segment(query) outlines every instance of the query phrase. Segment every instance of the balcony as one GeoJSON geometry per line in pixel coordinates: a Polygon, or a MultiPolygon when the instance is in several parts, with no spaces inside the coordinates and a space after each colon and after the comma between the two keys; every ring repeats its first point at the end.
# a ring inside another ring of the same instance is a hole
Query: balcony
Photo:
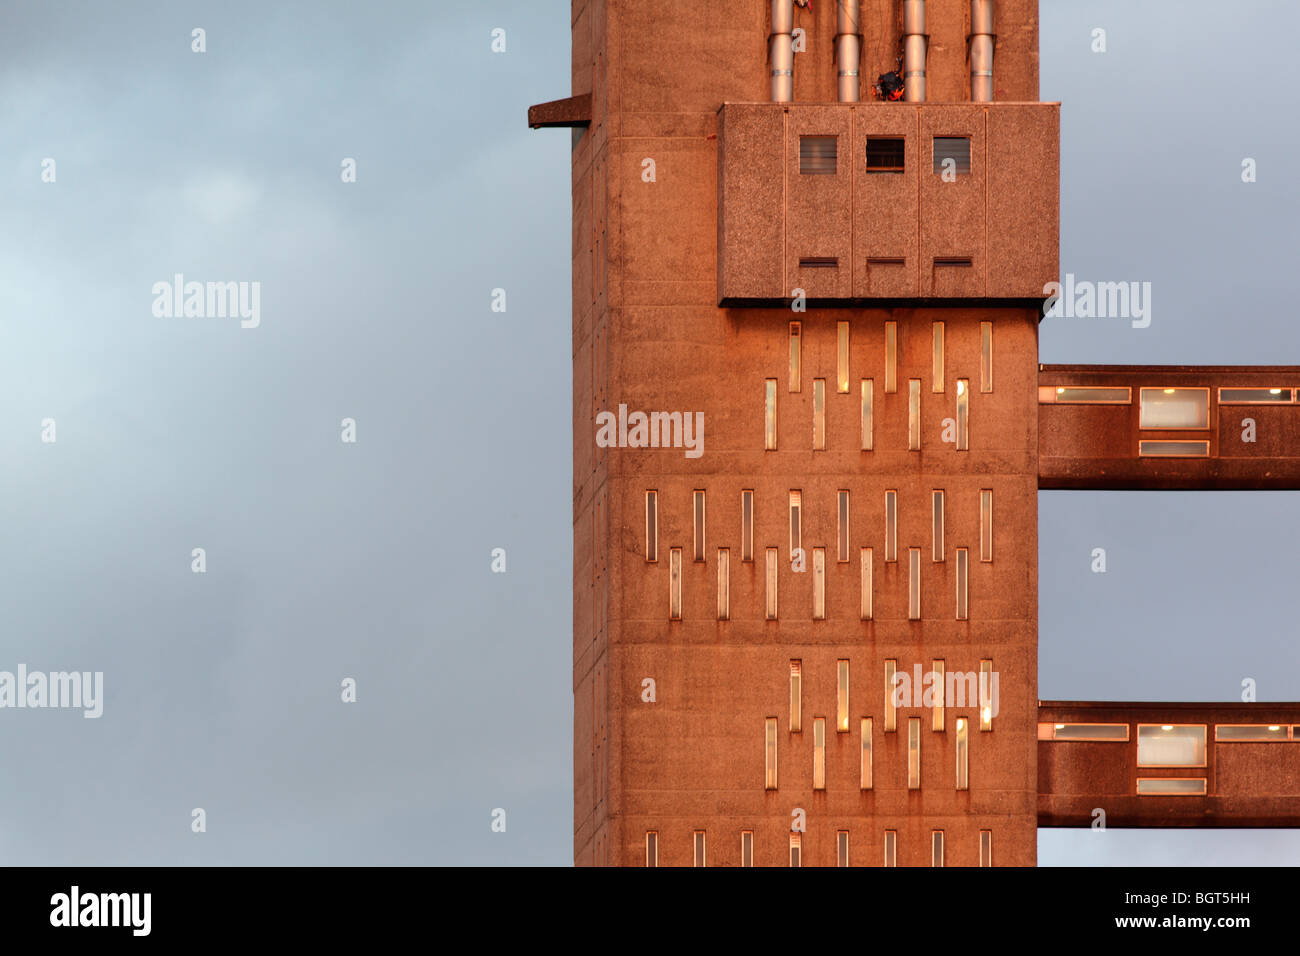
{"type": "Polygon", "coordinates": [[[844,305],[884,300],[1044,300],[1044,286],[1058,277],[1059,187],[1059,103],[849,104],[726,103],[719,112],[718,208],[719,212],[718,278],[720,306],[772,305],[790,301],[800,288],[812,304],[844,305]]]}

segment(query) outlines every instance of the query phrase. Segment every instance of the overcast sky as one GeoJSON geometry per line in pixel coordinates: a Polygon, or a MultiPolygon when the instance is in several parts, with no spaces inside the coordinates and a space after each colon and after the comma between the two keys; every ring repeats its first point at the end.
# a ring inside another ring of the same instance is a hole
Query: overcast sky
{"type": "MultiPolygon", "coordinates": [[[[526,129],[526,106],[569,93],[569,2],[218,3],[9,0],[0,16],[0,409],[0,581],[0,670],[103,671],[103,717],[85,720],[78,710],[0,709],[0,860],[14,864],[568,864],[572,857],[570,250],[569,135],[526,129]],[[180,272],[189,279],[261,282],[260,326],[244,330],[238,318],[156,318],[151,286],[180,272]],[[507,30],[507,53],[490,52],[492,28],[507,30]],[[507,549],[507,574],[489,571],[495,547],[507,549]],[[492,289],[507,289],[507,312],[489,310],[492,289]],[[507,810],[506,833],[490,831],[492,809],[507,810]],[[357,182],[340,182],[343,159],[356,159],[357,182]],[[193,28],[206,30],[206,53],[191,52],[193,28]],[[356,420],[356,442],[341,442],[342,419],[356,420]],[[356,703],[341,701],[343,679],[356,680],[356,703]],[[205,549],[206,572],[192,573],[193,549],[205,549]],[[194,809],[205,810],[207,832],[191,832],[194,809]]],[[[1042,327],[1042,362],[1300,363],[1293,288],[1300,202],[1293,169],[1300,10],[1293,3],[1042,2],[1042,99],[1062,101],[1062,269],[1081,278],[1153,282],[1151,327],[1116,320],[1048,319],[1042,327]],[[1240,182],[1244,157],[1257,159],[1258,183],[1240,182]],[[1107,53],[1091,53],[1093,27],[1107,30],[1107,53]]],[[[1261,700],[1298,700],[1293,551],[1300,493],[1043,493],[1040,497],[1041,698],[1237,700],[1243,676],[1257,678],[1261,700]],[[1107,548],[1109,573],[1089,573],[1092,548],[1107,548]]],[[[1040,863],[1294,863],[1300,844],[1295,833],[1130,832],[1040,831],[1040,863]]]]}

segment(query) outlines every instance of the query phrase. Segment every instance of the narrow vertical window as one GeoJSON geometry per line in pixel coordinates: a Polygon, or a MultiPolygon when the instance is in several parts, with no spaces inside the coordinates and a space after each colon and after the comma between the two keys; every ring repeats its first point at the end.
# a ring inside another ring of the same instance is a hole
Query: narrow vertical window
{"type": "Polygon", "coordinates": [[[796,393],[801,390],[801,322],[791,321],[789,327],[789,392],[796,393]]]}
{"type": "Polygon", "coordinates": [[[849,506],[849,490],[839,490],[837,494],[837,514],[838,518],[837,537],[837,561],[842,562],[850,561],[849,506]]]}
{"type": "Polygon", "coordinates": [[[825,608],[825,548],[813,548],[813,620],[824,620],[826,615],[825,608]]]}
{"type": "Polygon", "coordinates": [[[813,450],[825,450],[825,379],[814,379],[814,397],[813,450]]]}
{"type": "Polygon", "coordinates": [[[873,786],[873,719],[865,717],[860,719],[860,733],[861,737],[860,752],[860,790],[870,790],[873,786]]]}
{"type": "Polygon", "coordinates": [[[694,562],[705,562],[705,530],[706,508],[705,491],[696,489],[693,493],[694,562]]]}
{"type": "Polygon", "coordinates": [[[837,833],[837,866],[842,867],[849,867],[849,831],[840,829],[837,833]]]}
{"type": "Polygon", "coordinates": [[[849,660],[841,659],[837,661],[837,732],[849,732],[849,679],[850,673],[849,660]]]}
{"type": "Polygon", "coordinates": [[[790,866],[793,868],[801,867],[801,833],[791,833],[789,839],[790,866]]]}
{"type": "Polygon", "coordinates": [[[706,831],[700,830],[694,831],[694,861],[693,865],[696,867],[702,867],[706,866],[706,831]]]}
{"type": "Polygon", "coordinates": [[[717,612],[719,621],[729,621],[729,549],[722,548],[717,551],[718,579],[717,612]]]}
{"type": "Polygon", "coordinates": [[[790,665],[790,700],[789,731],[794,732],[801,732],[801,711],[802,707],[801,680],[801,660],[791,660],[790,665]]]}
{"type": "Polygon", "coordinates": [[[921,723],[920,718],[908,718],[908,789],[919,789],[921,785],[921,759],[920,755],[921,741],[921,723]]]}
{"type": "Polygon", "coordinates": [[[921,571],[920,548],[908,548],[909,562],[908,583],[909,605],[909,620],[921,620],[921,584],[920,579],[921,571]]]}
{"type": "Polygon", "coordinates": [[[776,400],[776,389],[777,383],[775,379],[766,379],[765,384],[765,450],[777,450],[776,400]]]}
{"type": "Polygon", "coordinates": [[[790,554],[792,562],[796,553],[801,547],[801,491],[792,489],[789,493],[789,510],[790,520],[789,524],[790,540],[790,554]]]}
{"type": "Polygon", "coordinates": [[[871,620],[873,616],[873,548],[861,548],[860,555],[861,601],[860,620],[871,620]]]}
{"type": "Polygon", "coordinates": [[[849,393],[849,321],[838,321],[837,326],[837,392],[842,393],[849,393]]]}
{"type": "Polygon", "coordinates": [[[884,732],[896,732],[896,707],[895,690],[896,660],[885,660],[885,690],[884,713],[884,732]]]}
{"type": "Polygon", "coordinates": [[[779,548],[767,548],[766,553],[766,578],[765,603],[766,619],[771,621],[778,620],[778,596],[777,592],[778,576],[778,560],[779,548]]]}
{"type": "Polygon", "coordinates": [[[885,393],[896,393],[897,345],[897,323],[893,321],[885,322],[885,350],[886,354],[885,377],[885,393]]]}
{"type": "Polygon", "coordinates": [[[957,433],[956,450],[961,451],[969,450],[969,382],[965,379],[958,379],[957,386],[957,433]]]}
{"type": "Polygon", "coordinates": [[[825,790],[825,779],[825,718],[815,717],[813,731],[813,790],[825,790]]]}
{"type": "Polygon", "coordinates": [[[754,835],[753,831],[745,830],[741,832],[741,867],[753,867],[753,845],[754,835]]]}
{"type": "Polygon", "coordinates": [[[670,620],[681,620],[682,594],[682,573],[681,569],[682,553],[682,548],[671,548],[670,553],[670,620]]]}
{"type": "Polygon", "coordinates": [[[886,830],[884,834],[884,860],[883,865],[886,867],[897,867],[896,854],[897,832],[893,830],[886,830]]]}
{"type": "Polygon", "coordinates": [[[992,660],[981,660],[980,667],[979,692],[981,731],[991,731],[992,727],[993,710],[992,666],[992,660]]]}
{"type": "Polygon", "coordinates": [[[754,540],[754,490],[742,490],[742,537],[741,541],[742,549],[742,562],[752,562],[754,554],[753,544],[754,540]]]}
{"type": "Polygon", "coordinates": [[[646,490],[646,562],[657,562],[657,490],[646,490]]]}
{"type": "Polygon", "coordinates": [[[777,717],[766,718],[765,725],[765,790],[777,790],[777,717]]]}
{"type": "Polygon", "coordinates": [[[919,451],[921,446],[920,431],[921,427],[920,416],[921,383],[920,379],[910,379],[909,384],[908,415],[908,450],[913,451],[919,451]]]}
{"type": "Polygon", "coordinates": [[[981,392],[987,393],[993,391],[993,356],[992,321],[984,321],[980,323],[981,337],[981,392]]]}
{"type": "Polygon", "coordinates": [[[944,518],[945,496],[943,490],[933,490],[932,495],[932,561],[937,562],[943,562],[945,553],[944,534],[945,523],[944,518]]]}
{"type": "Polygon", "coordinates": [[[932,660],[933,687],[932,730],[940,732],[945,731],[945,707],[944,686],[946,666],[944,660],[932,660]]]}
{"type": "Polygon", "coordinates": [[[968,549],[959,547],[956,551],[956,620],[968,620],[969,616],[968,597],[968,549]]]}
{"type": "Polygon", "coordinates": [[[992,830],[980,830],[980,861],[979,865],[982,867],[992,867],[992,830]]]}
{"type": "Polygon", "coordinates": [[[936,867],[940,867],[944,866],[944,832],[941,830],[936,830],[932,832],[932,866],[936,867]]]}
{"type": "Polygon", "coordinates": [[[945,326],[943,321],[935,321],[933,327],[932,392],[939,393],[944,391],[945,360],[944,355],[944,340],[945,326]]]}
{"type": "Polygon", "coordinates": [[[893,562],[897,560],[897,490],[887,490],[885,494],[885,562],[893,562]]]}
{"type": "Polygon", "coordinates": [[[873,398],[874,382],[870,379],[862,379],[861,384],[861,446],[864,451],[873,451],[873,434],[874,430],[873,413],[873,398]]]}
{"type": "Polygon", "coordinates": [[[658,831],[647,831],[645,838],[646,850],[646,867],[658,867],[658,831]]]}
{"type": "Polygon", "coordinates": [[[968,723],[966,718],[957,718],[956,725],[956,790],[968,790],[968,723]]]}
{"type": "Polygon", "coordinates": [[[980,561],[990,563],[993,559],[993,490],[983,488],[980,492],[980,561]]]}

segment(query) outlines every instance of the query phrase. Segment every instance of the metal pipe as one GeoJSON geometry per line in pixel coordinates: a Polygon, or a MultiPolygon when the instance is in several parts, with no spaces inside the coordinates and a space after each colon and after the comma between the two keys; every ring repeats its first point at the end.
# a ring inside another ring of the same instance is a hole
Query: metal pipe
{"type": "Polygon", "coordinates": [[[861,39],[860,32],[861,0],[837,0],[837,18],[836,57],[838,65],[838,101],[843,102],[857,102],[860,97],[860,79],[861,39]]]}
{"type": "Polygon", "coordinates": [[[793,0],[771,0],[771,33],[769,38],[771,69],[771,101],[776,102],[791,102],[793,98],[793,0]]]}
{"type": "Polygon", "coordinates": [[[925,0],[903,0],[904,78],[904,99],[909,102],[923,102],[926,98],[926,61],[928,42],[925,19],[925,0]]]}
{"type": "Polygon", "coordinates": [[[994,98],[993,73],[993,62],[995,37],[993,0],[971,0],[970,6],[971,22],[970,55],[971,72],[970,76],[971,102],[992,102],[994,98]]]}

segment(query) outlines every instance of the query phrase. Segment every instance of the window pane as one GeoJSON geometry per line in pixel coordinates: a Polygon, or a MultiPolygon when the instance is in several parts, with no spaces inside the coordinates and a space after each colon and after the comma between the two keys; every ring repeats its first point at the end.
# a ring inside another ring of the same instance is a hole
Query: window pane
{"type": "Polygon", "coordinates": [[[754,517],[754,491],[745,489],[742,493],[742,562],[749,562],[753,561],[754,517]]]}
{"type": "Polygon", "coordinates": [[[846,733],[849,729],[849,681],[850,673],[848,660],[838,660],[837,665],[837,731],[846,733]]]}
{"type": "Polygon", "coordinates": [[[932,392],[944,392],[945,356],[944,349],[944,333],[945,327],[943,321],[935,321],[933,325],[932,387],[932,392]]]}
{"type": "Polygon", "coordinates": [[[765,790],[777,790],[777,718],[767,718],[765,722],[765,790]]]}
{"type": "Polygon", "coordinates": [[[993,490],[984,488],[980,493],[980,518],[981,538],[980,545],[982,562],[991,562],[993,558],[993,490]]]}
{"type": "Polygon", "coordinates": [[[886,393],[896,393],[897,341],[897,322],[888,320],[885,324],[886,355],[885,378],[884,389],[886,393]]]}
{"type": "Polygon", "coordinates": [[[1279,741],[1288,740],[1287,725],[1259,725],[1216,725],[1215,730],[1215,740],[1219,742],[1243,742],[1252,741],[1256,742],[1279,741]]]}
{"type": "Polygon", "coordinates": [[[1140,428],[1146,429],[1159,428],[1209,428],[1209,390],[1205,388],[1145,388],[1140,388],[1140,428]]]}
{"type": "Polygon", "coordinates": [[[863,379],[861,383],[861,446],[864,451],[873,451],[873,434],[874,430],[873,413],[873,394],[874,382],[870,379],[863,379]]]}
{"type": "Polygon", "coordinates": [[[800,174],[835,175],[837,171],[837,136],[800,136],[800,174]]]}
{"type": "Polygon", "coordinates": [[[657,491],[649,490],[646,493],[646,562],[657,562],[657,491]]]}
{"type": "Polygon", "coordinates": [[[702,563],[705,559],[705,492],[697,489],[693,494],[693,521],[694,539],[693,560],[702,563]]]}
{"type": "Polygon", "coordinates": [[[1289,388],[1219,388],[1219,404],[1288,404],[1292,402],[1293,390],[1289,388]]]}
{"type": "Polygon", "coordinates": [[[1199,767],[1206,764],[1206,727],[1202,725],[1140,725],[1138,727],[1138,766],[1199,767]]]}
{"type": "Polygon", "coordinates": [[[790,663],[790,702],[789,731],[794,732],[801,732],[801,710],[802,706],[801,685],[801,661],[793,659],[790,663]]]}
{"type": "Polygon", "coordinates": [[[814,398],[813,449],[818,450],[824,450],[825,446],[825,379],[814,379],[814,398]]]}
{"type": "Polygon", "coordinates": [[[969,619],[968,594],[968,549],[959,547],[956,551],[956,620],[965,620],[969,619]]]}
{"type": "Polygon", "coordinates": [[[1139,778],[1137,782],[1137,795],[1205,795],[1207,783],[1206,779],[1154,778],[1139,778]]]}
{"type": "Polygon", "coordinates": [[[987,393],[993,391],[993,357],[992,322],[981,322],[981,392],[987,393]]]}
{"type": "Polygon", "coordinates": [[[789,391],[793,393],[801,391],[801,323],[796,321],[789,324],[789,391]]]}
{"type": "Polygon", "coordinates": [[[846,562],[850,560],[849,530],[849,490],[838,490],[837,495],[837,513],[838,517],[837,540],[837,557],[839,562],[846,562]]]}
{"type": "Polygon", "coordinates": [[[867,790],[872,789],[873,783],[873,742],[872,738],[873,724],[872,718],[863,717],[860,722],[860,743],[861,747],[860,766],[860,789],[867,790]]]}
{"type": "Polygon", "coordinates": [[[837,393],[849,393],[849,321],[838,321],[837,326],[837,393]]]}
{"type": "Polygon", "coordinates": [[[933,490],[932,495],[932,561],[937,562],[943,562],[945,554],[944,541],[944,506],[945,500],[943,490],[933,490]]]}
{"type": "Polygon", "coordinates": [[[908,789],[919,789],[921,785],[920,756],[921,741],[920,730],[920,718],[908,718],[908,789]]]}
{"type": "Polygon", "coordinates": [[[970,173],[970,137],[945,137],[935,136],[933,140],[934,145],[933,158],[933,172],[941,174],[951,168],[955,173],[966,174],[970,173]],[[944,161],[950,159],[954,161],[946,166],[944,161]]]}
{"type": "Polygon", "coordinates": [[[741,867],[751,867],[754,865],[753,860],[753,831],[742,831],[742,844],[741,867]]]}
{"type": "Polygon", "coordinates": [[[682,558],[682,549],[673,547],[670,551],[670,620],[681,620],[682,582],[681,564],[682,558]]]}
{"type": "Polygon", "coordinates": [[[888,867],[892,867],[896,866],[896,831],[890,830],[886,830],[884,836],[884,866],[888,867]]]}
{"type": "Polygon", "coordinates": [[[813,553],[813,584],[814,588],[813,603],[813,620],[825,620],[825,548],[814,548],[813,553]]]}
{"type": "Polygon", "coordinates": [[[776,450],[777,446],[776,413],[776,379],[767,379],[765,383],[765,450],[776,450]]]}
{"type": "Polygon", "coordinates": [[[813,745],[813,790],[825,790],[825,719],[817,716],[814,720],[813,734],[814,738],[813,745]]]}
{"type": "Polygon", "coordinates": [[[1044,739],[1040,733],[1040,739],[1067,740],[1114,741],[1129,741],[1129,724],[1102,724],[1058,723],[1044,725],[1051,733],[1044,739]]]}
{"type": "Polygon", "coordinates": [[[1209,440],[1196,441],[1142,440],[1138,443],[1140,456],[1153,457],[1209,457],[1209,440]]]}
{"type": "Polygon", "coordinates": [[[897,560],[897,492],[893,490],[887,490],[885,498],[885,562],[892,562],[897,560]]]}
{"type": "Polygon", "coordinates": [[[718,620],[723,621],[729,620],[729,549],[718,549],[717,557],[718,591],[717,602],[718,620]]]}
{"type": "Polygon", "coordinates": [[[1129,387],[1086,387],[1066,386],[1048,387],[1039,388],[1039,401],[1051,403],[1096,404],[1131,404],[1131,391],[1129,387]]]}
{"type": "Polygon", "coordinates": [[[868,137],[866,145],[866,169],[870,172],[900,172],[904,171],[905,151],[905,140],[901,137],[868,137]]]}
{"type": "Polygon", "coordinates": [[[861,620],[871,620],[873,616],[873,548],[863,548],[860,552],[860,573],[861,603],[860,614],[861,620]]]}
{"type": "Polygon", "coordinates": [[[912,378],[909,382],[909,413],[908,449],[914,451],[920,450],[920,414],[921,380],[912,378]]]}

